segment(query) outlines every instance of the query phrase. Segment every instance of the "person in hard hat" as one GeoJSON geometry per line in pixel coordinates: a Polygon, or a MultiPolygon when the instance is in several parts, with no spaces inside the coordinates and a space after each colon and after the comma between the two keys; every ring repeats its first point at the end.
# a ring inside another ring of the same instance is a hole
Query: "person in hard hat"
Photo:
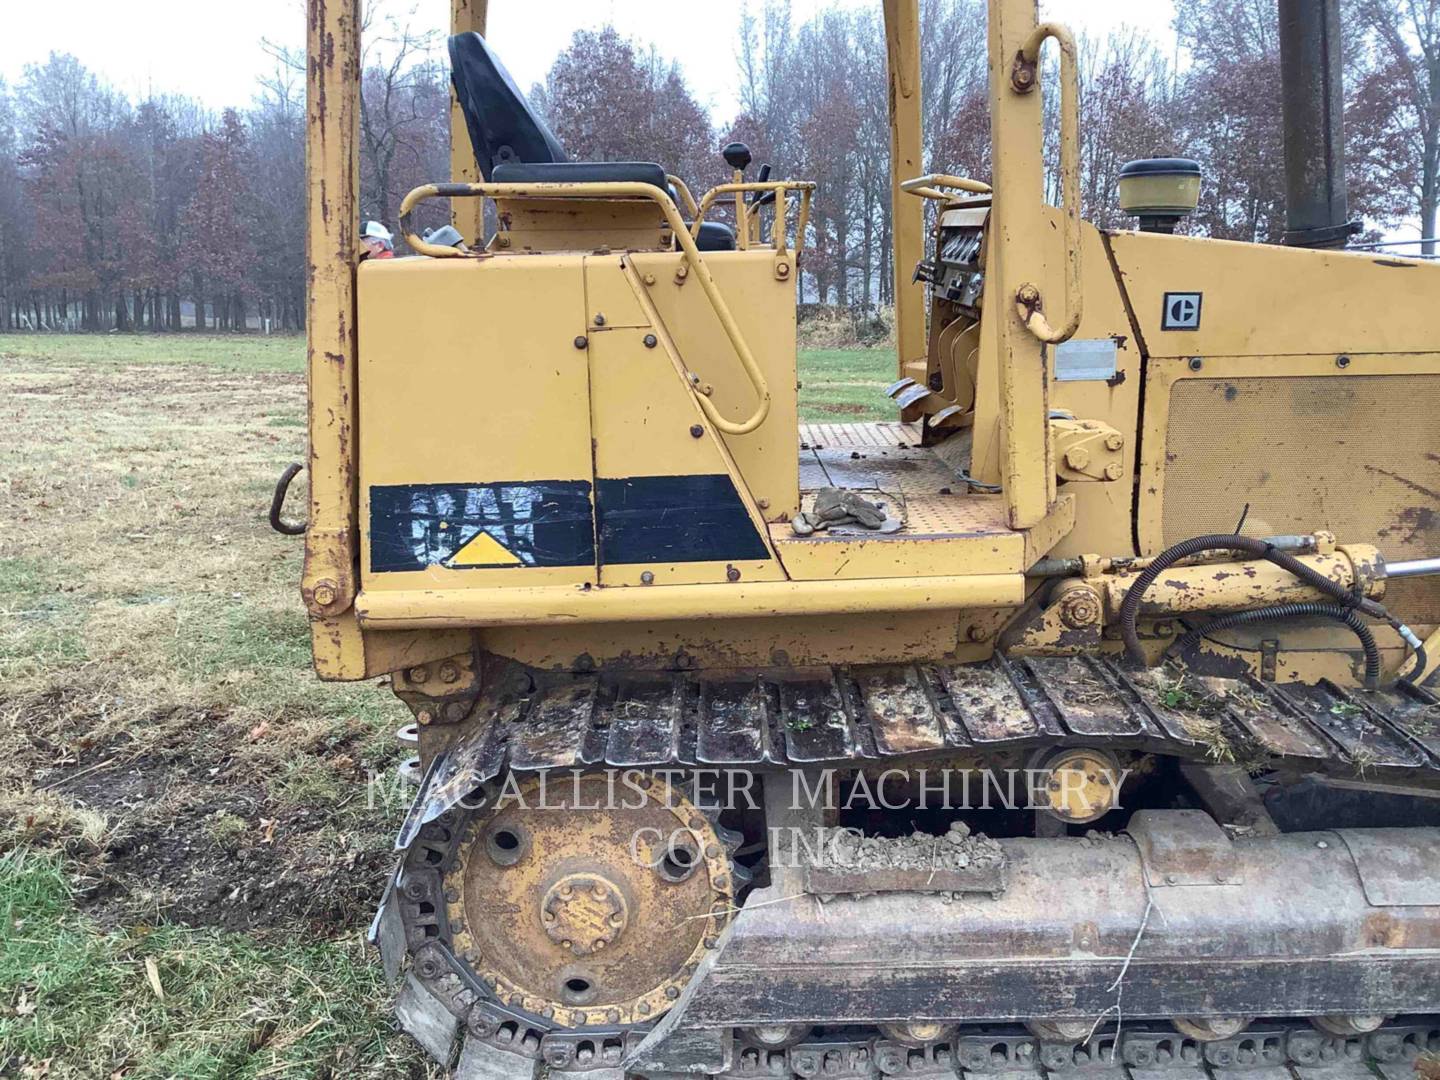
{"type": "Polygon", "coordinates": [[[393,241],[393,234],[378,221],[371,220],[364,223],[361,233],[361,238],[366,250],[366,257],[374,259],[387,259],[394,258],[393,241]]]}

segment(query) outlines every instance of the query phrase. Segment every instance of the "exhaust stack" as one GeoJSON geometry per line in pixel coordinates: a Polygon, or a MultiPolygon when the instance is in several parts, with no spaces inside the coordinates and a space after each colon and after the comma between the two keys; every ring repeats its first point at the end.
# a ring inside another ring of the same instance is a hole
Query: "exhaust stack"
{"type": "Polygon", "coordinates": [[[1279,16],[1287,219],[1285,244],[1304,247],[1344,247],[1349,237],[1360,230],[1360,223],[1349,220],[1345,175],[1342,66],[1339,0],[1277,0],[1279,16]]]}

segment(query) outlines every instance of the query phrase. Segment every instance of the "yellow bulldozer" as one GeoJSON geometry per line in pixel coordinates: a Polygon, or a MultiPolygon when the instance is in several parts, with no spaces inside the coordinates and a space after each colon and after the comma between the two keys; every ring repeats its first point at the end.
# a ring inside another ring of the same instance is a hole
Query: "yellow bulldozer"
{"type": "Polygon", "coordinates": [[[861,1078],[1086,1072],[1310,1069],[1399,1076],[1440,1049],[1440,706],[1426,683],[1440,658],[1440,264],[1346,249],[1335,0],[1281,0],[1290,244],[1258,245],[1175,234],[1204,180],[1194,161],[1148,158],[1125,167],[1118,199],[1140,228],[1102,231],[1080,218],[1077,46],[1064,26],[1038,20],[1035,0],[988,0],[992,178],[921,175],[919,0],[886,0],[897,344],[892,423],[800,424],[797,411],[796,287],[815,184],[754,171],[744,145],[724,148],[731,180],[697,195],[661,162],[572,162],[484,40],[485,0],[453,0],[453,172],[396,207],[412,258],[358,258],[359,0],[308,0],[309,502],[302,590],[321,679],[387,679],[414,717],[417,789],[371,934],[397,990],[399,1022],[458,1077],[861,1078]],[[1058,104],[1060,205],[1045,201],[1045,98],[1058,104]],[[454,232],[418,235],[416,207],[449,198],[454,232]]]}

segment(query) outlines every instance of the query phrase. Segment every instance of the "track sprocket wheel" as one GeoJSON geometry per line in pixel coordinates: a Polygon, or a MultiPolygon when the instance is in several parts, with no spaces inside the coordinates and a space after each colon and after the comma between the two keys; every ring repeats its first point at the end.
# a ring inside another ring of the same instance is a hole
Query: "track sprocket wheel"
{"type": "Polygon", "coordinates": [[[531,781],[470,814],[464,823],[456,860],[444,883],[454,951],[502,1003],[568,1027],[646,1023],[667,1011],[734,913],[735,883],[727,852],[712,822],[671,785],[656,777],[630,772],[628,785],[614,775],[597,774],[531,781]]]}

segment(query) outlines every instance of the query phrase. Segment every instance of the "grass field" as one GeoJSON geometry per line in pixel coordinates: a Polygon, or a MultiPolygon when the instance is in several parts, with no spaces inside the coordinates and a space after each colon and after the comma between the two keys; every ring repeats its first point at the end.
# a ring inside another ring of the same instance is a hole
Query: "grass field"
{"type": "MultiPolygon", "coordinates": [[[[303,458],[303,340],[281,338],[0,335],[0,879],[0,1075],[44,1077],[423,1077],[439,1075],[387,1018],[387,993],[362,937],[390,864],[389,845],[404,809],[395,799],[373,799],[369,776],[389,777],[401,756],[392,735],[409,714],[374,685],[323,686],[310,674],[306,623],[297,598],[300,542],[273,534],[263,518],[275,477],[286,462],[303,458]]],[[[894,363],[887,352],[825,350],[801,355],[802,413],[806,419],[863,419],[893,416],[880,392],[894,363]]]]}

